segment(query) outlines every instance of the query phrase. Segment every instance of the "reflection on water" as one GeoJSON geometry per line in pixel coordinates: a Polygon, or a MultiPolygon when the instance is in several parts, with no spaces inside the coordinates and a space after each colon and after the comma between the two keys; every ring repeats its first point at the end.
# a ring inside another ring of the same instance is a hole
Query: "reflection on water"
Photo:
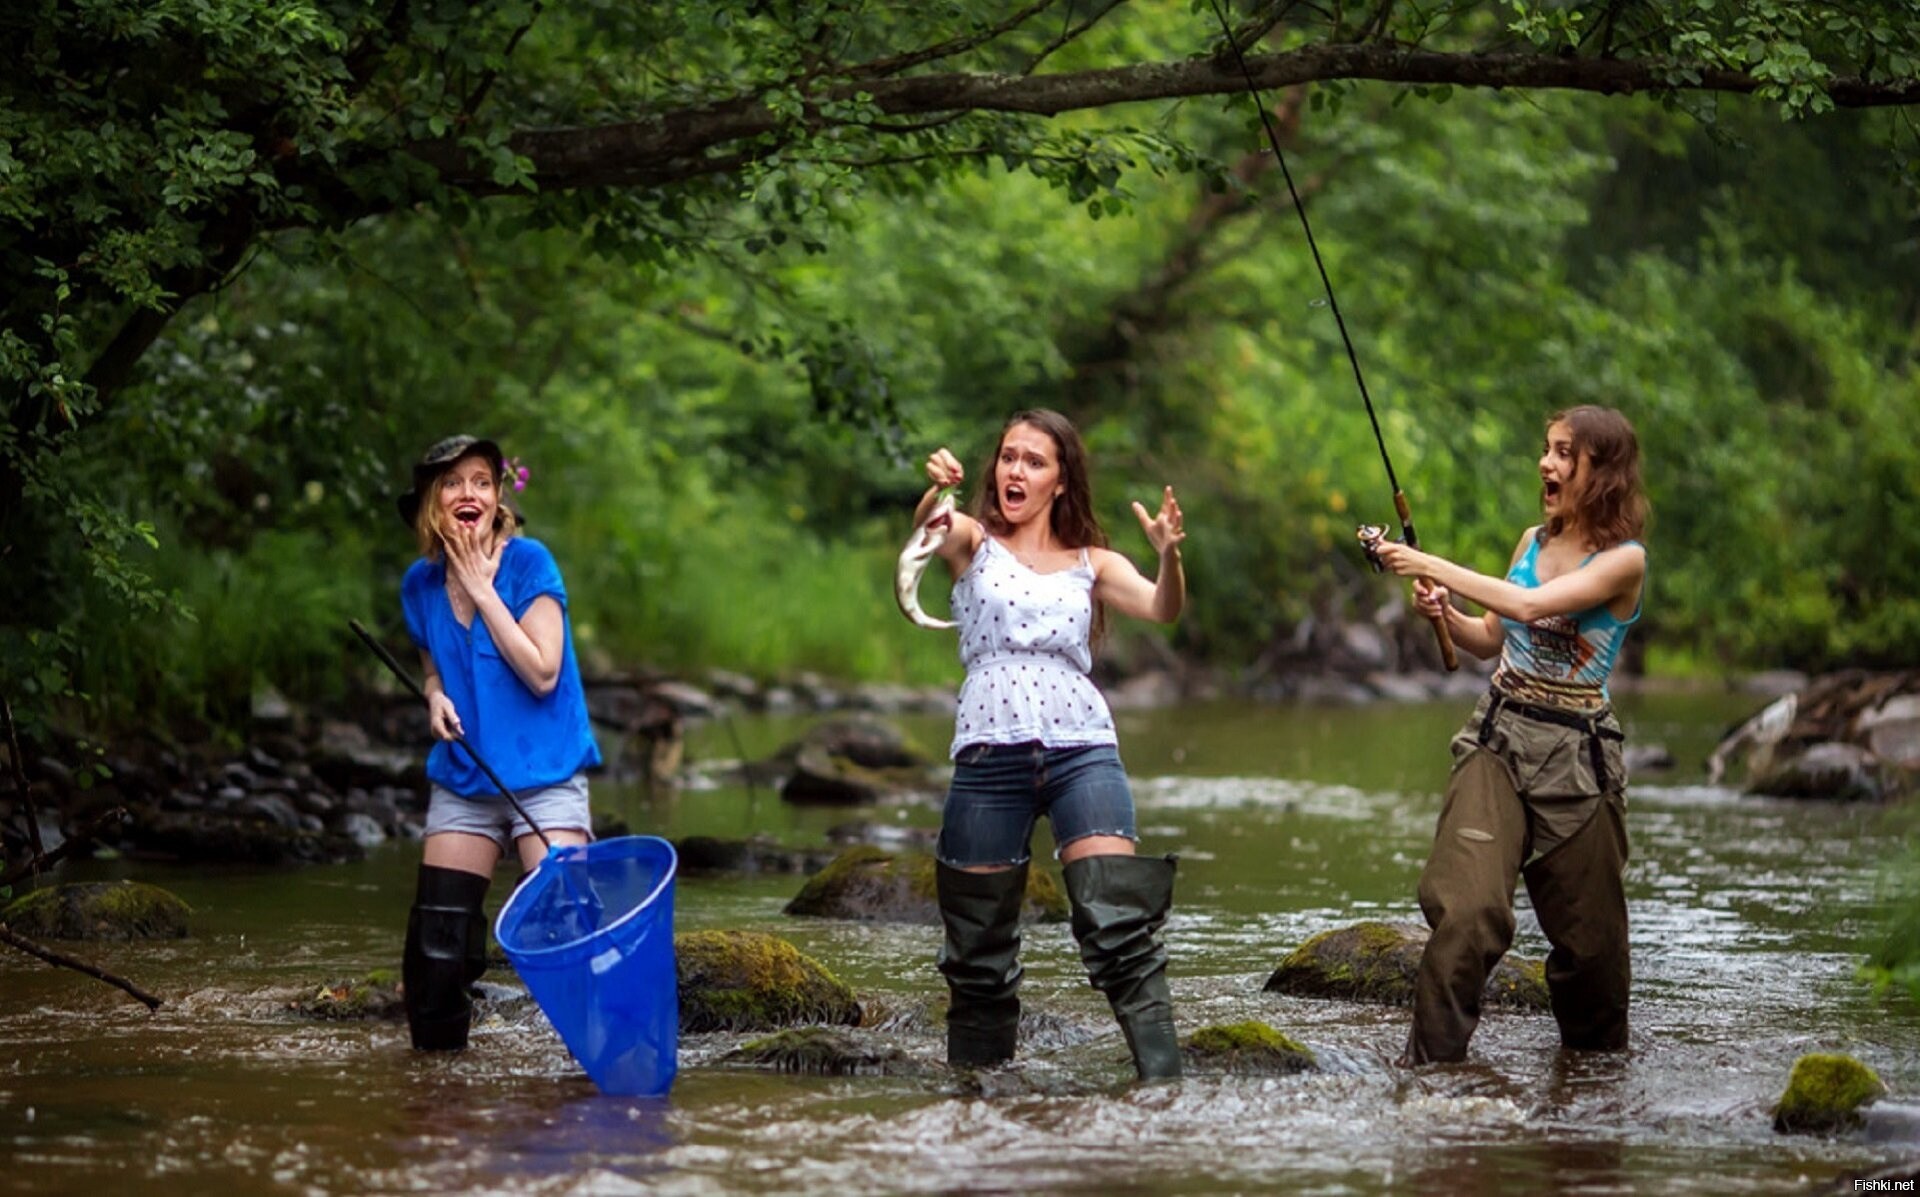
{"type": "MultiPolygon", "coordinates": [[[[396,964],[416,849],[398,845],[359,865],[262,875],[92,864],[88,875],[132,874],[171,887],[196,908],[193,939],[156,945],[85,945],[87,954],[169,999],[156,1015],[101,986],[12,955],[0,959],[0,1166],[13,1193],[385,1192],[667,1194],[1023,1191],[1399,1193],[1803,1193],[1842,1176],[1920,1157],[1920,1120],[1890,1110],[1869,1133],[1835,1139],[1780,1138],[1767,1117],[1794,1059],[1808,1050],[1847,1050],[1873,1065],[1900,1098],[1920,1097],[1920,1011],[1872,998],[1853,973],[1873,926],[1887,832],[1877,811],[1746,799],[1700,783],[1705,751],[1746,702],[1651,697],[1624,704],[1632,731],[1671,747],[1682,768],[1635,784],[1630,809],[1635,996],[1632,1050],[1608,1057],[1561,1054],[1550,1018],[1490,1013],[1467,1064],[1407,1072],[1392,1065],[1406,1033],[1405,1011],[1264,994],[1266,975],[1304,937],[1363,918],[1418,919],[1412,893],[1444,782],[1446,738],[1466,704],[1340,710],[1218,707],[1122,718],[1147,848],[1183,856],[1169,939],[1182,1028],[1260,1018],[1313,1047],[1322,1070],[1283,1078],[1196,1076],[1176,1085],[1130,1086],[1126,1051],[1063,926],[1030,930],[1022,1058],[973,1083],[941,1069],[934,928],[791,920],[779,914],[798,878],[684,879],[676,886],[679,928],[750,927],[784,934],[890,1013],[875,1037],[926,1066],[915,1076],[817,1078],[757,1073],[720,1063],[745,1036],[687,1037],[672,1097],[654,1102],[599,1096],[510,977],[491,977],[471,1050],[455,1058],[414,1057],[399,1024],[304,1022],[286,1004],[325,982],[396,964]]],[[[849,812],[786,807],[768,794],[719,785],[660,800],[597,791],[637,833],[767,835],[813,845],[849,812]]],[[[753,720],[694,739],[693,755],[768,751],[794,731],[794,721],[753,720]]],[[[937,821],[937,796],[859,816],[919,828],[937,821]]],[[[1524,908],[1517,951],[1539,956],[1546,946],[1524,908]]],[[[945,742],[937,719],[912,726],[925,744],[945,742]]]]}

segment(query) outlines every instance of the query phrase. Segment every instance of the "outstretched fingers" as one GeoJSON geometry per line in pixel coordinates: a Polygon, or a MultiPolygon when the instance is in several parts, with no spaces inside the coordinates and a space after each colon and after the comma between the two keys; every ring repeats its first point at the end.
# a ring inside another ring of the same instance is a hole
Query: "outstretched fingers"
{"type": "Polygon", "coordinates": [[[1148,539],[1156,551],[1163,553],[1182,542],[1185,536],[1182,513],[1171,486],[1165,486],[1159,512],[1151,517],[1144,506],[1138,501],[1132,502],[1132,508],[1148,539]]]}

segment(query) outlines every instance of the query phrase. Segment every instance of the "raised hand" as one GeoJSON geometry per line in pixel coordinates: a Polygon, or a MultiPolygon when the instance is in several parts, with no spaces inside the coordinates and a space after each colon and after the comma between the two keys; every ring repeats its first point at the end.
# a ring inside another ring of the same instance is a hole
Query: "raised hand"
{"type": "Polygon", "coordinates": [[[492,529],[476,526],[469,528],[452,528],[441,537],[447,555],[449,575],[477,604],[493,592],[493,585],[504,549],[505,540],[495,540],[492,529]]]}
{"type": "Polygon", "coordinates": [[[1183,517],[1171,486],[1164,487],[1161,505],[1157,514],[1150,517],[1142,504],[1137,501],[1132,503],[1132,508],[1154,550],[1163,556],[1180,544],[1184,539],[1183,517]]]}
{"type": "Polygon", "coordinates": [[[926,472],[935,486],[943,488],[957,486],[963,481],[965,473],[964,468],[958,459],[946,448],[941,447],[928,457],[926,464],[926,472]]]}

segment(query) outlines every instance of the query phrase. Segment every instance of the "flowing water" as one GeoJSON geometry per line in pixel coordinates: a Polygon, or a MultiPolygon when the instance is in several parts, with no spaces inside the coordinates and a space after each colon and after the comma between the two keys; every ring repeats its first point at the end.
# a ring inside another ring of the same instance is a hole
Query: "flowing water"
{"type": "MultiPolygon", "coordinates": [[[[1758,704],[1736,696],[1642,695],[1621,702],[1632,739],[1669,745],[1680,766],[1636,780],[1630,795],[1635,1028],[1629,1053],[1578,1057],[1559,1054],[1550,1017],[1490,1013],[1465,1065],[1399,1070],[1406,1011],[1263,994],[1275,963],[1310,934],[1367,918],[1418,919],[1412,893],[1444,785],[1445,743],[1466,702],[1343,708],[1217,705],[1121,716],[1122,751],[1135,782],[1145,849],[1182,856],[1169,942],[1180,1026],[1261,1019],[1315,1049],[1323,1069],[1285,1078],[1198,1076],[1171,1085],[1131,1086],[1125,1050],[1062,925],[1027,934],[1029,1039],[1016,1066],[970,1088],[942,1070],[938,1024],[888,1033],[927,1069],[917,1076],[823,1078],[751,1072],[717,1062],[745,1036],[685,1036],[673,1094],[657,1102],[598,1096],[534,1007],[501,982],[468,1051],[454,1058],[414,1056],[400,1022],[313,1022],[286,1007],[325,983],[396,965],[418,846],[391,844],[363,863],[266,874],[93,861],[67,878],[130,876],[169,887],[195,908],[192,938],[153,945],[67,945],[167,999],[155,1015],[112,989],[10,952],[0,956],[0,1190],[16,1194],[722,1193],[1081,1192],[1124,1193],[1807,1193],[1920,1155],[1920,1130],[1895,1119],[1837,1138],[1780,1137],[1767,1114],[1797,1056],[1816,1049],[1851,1052],[1876,1069],[1897,1098],[1920,1099],[1920,1010],[1870,993],[1854,974],[1882,907],[1886,864],[1901,850],[1897,822],[1879,809],[1750,799],[1704,784],[1703,758],[1721,730],[1758,704]]],[[[679,880],[677,929],[748,928],[783,934],[870,999],[904,1009],[939,993],[936,928],[795,920],[781,914],[798,876],[679,880]]],[[[820,845],[829,826],[857,817],[914,829],[937,824],[937,800],[864,811],[790,808],[767,791],[713,784],[661,798],[597,787],[596,803],[642,834],[772,835],[791,845],[820,845]]],[[[696,728],[691,752],[705,758],[769,752],[805,721],[761,718],[696,728]]],[[[1524,906],[1517,952],[1538,957],[1546,948],[1524,906]]],[[[904,721],[925,745],[944,745],[943,720],[904,721]]]]}

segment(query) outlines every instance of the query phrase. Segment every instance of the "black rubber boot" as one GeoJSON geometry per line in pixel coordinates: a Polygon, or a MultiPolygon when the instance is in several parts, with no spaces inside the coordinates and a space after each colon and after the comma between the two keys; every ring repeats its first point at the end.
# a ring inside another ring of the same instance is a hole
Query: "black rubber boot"
{"type": "Polygon", "coordinates": [[[483,903],[491,878],[470,872],[423,865],[419,870],[415,905],[411,909],[403,958],[403,994],[413,1046],[421,1050],[461,1050],[467,1045],[473,1005],[467,988],[485,966],[486,925],[483,903]]]}
{"type": "Polygon", "coordinates": [[[994,873],[971,873],[936,861],[936,892],[946,934],[937,966],[949,983],[951,999],[948,1015],[948,1064],[969,1067],[991,1066],[1011,1059],[1015,1050],[1020,1009],[1018,987],[1023,971],[1018,961],[1019,917],[1026,893],[1029,864],[994,873]]]}
{"type": "Polygon", "coordinates": [[[1064,866],[1064,879],[1071,906],[1071,926],[1093,985],[1107,997],[1128,1044],[1141,1080],[1179,1078],[1182,1065],[1166,974],[1167,952],[1158,935],[1170,908],[1176,858],[1117,855],[1082,857],[1064,866]]]}

